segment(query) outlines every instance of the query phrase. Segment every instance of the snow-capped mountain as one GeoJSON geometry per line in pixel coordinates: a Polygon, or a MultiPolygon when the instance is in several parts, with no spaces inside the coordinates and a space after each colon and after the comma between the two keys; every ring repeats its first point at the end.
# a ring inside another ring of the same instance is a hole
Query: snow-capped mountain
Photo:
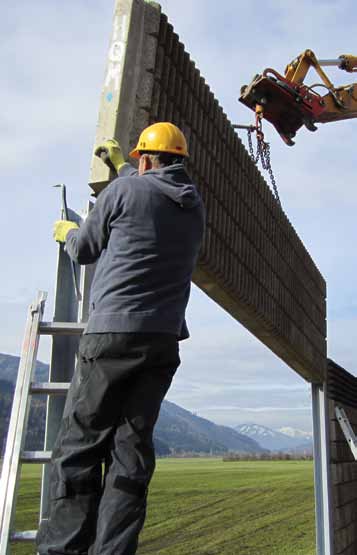
{"type": "Polygon", "coordinates": [[[234,427],[238,432],[251,438],[258,442],[261,447],[274,451],[289,451],[309,449],[312,447],[312,441],[311,437],[305,437],[290,435],[278,430],[274,430],[265,426],[252,423],[247,423],[234,427]]]}
{"type": "Polygon", "coordinates": [[[308,432],[290,427],[283,427],[276,430],[290,437],[297,438],[304,440],[312,440],[313,434],[312,436],[312,432],[308,432]]]}

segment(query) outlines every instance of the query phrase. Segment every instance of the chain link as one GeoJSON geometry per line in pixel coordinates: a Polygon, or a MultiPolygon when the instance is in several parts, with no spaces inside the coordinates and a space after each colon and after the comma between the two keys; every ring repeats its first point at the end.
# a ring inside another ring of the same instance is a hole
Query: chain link
{"type": "Polygon", "coordinates": [[[268,172],[271,184],[273,189],[274,195],[280,207],[281,207],[281,203],[278,191],[274,174],[272,169],[270,155],[270,144],[264,141],[264,136],[261,129],[261,125],[256,128],[257,136],[257,149],[255,154],[254,152],[252,136],[252,130],[250,129],[247,130],[248,136],[248,147],[250,156],[254,163],[258,165],[259,159],[261,162],[262,168],[268,172]]]}
{"type": "MultiPolygon", "coordinates": [[[[258,152],[257,155],[254,154],[252,136],[252,130],[250,129],[247,130],[248,138],[248,143],[249,153],[251,158],[255,164],[258,162],[259,158],[258,152]]],[[[258,150],[258,144],[257,146],[257,152],[258,150]]]]}

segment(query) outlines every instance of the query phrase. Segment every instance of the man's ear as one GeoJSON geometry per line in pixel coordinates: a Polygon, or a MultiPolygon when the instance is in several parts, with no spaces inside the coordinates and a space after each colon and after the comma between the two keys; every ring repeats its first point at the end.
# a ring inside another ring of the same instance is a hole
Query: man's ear
{"type": "Polygon", "coordinates": [[[139,175],[142,175],[144,172],[149,170],[152,169],[152,163],[149,155],[145,154],[144,154],[142,155],[141,155],[139,163],[139,175]]]}

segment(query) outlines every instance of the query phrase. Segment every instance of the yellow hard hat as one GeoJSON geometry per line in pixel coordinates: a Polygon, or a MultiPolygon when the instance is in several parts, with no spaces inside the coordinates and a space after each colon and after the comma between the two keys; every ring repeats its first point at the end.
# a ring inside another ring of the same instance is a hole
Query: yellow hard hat
{"type": "Polygon", "coordinates": [[[181,130],[173,124],[168,122],[158,122],[144,129],[140,136],[136,147],[130,152],[130,156],[134,158],[140,158],[140,152],[165,152],[187,157],[188,153],[186,140],[181,130]]]}

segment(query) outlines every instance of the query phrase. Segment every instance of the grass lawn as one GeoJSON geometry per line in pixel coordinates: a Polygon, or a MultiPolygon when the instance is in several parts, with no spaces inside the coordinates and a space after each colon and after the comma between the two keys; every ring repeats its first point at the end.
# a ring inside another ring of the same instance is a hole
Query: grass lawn
{"type": "MultiPolygon", "coordinates": [[[[315,555],[314,495],[313,490],[313,466],[311,461],[275,461],[223,462],[219,459],[163,459],[157,461],[157,468],[150,491],[147,520],[137,555],[315,555]]],[[[40,466],[26,466],[23,470],[16,520],[16,529],[37,529],[40,472],[40,466]]],[[[11,554],[28,555],[36,553],[32,544],[12,544],[11,554]]]]}

